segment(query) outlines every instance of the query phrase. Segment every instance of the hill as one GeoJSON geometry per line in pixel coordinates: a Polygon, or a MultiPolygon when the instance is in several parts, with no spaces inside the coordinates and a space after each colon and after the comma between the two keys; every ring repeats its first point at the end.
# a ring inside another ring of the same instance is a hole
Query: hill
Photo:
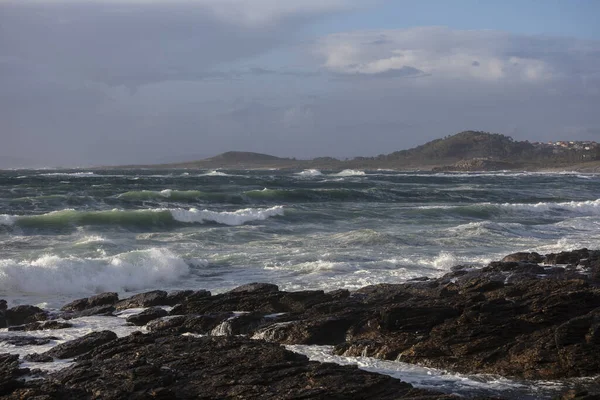
{"type": "Polygon", "coordinates": [[[311,168],[334,169],[352,168],[371,169],[383,168],[458,171],[506,169],[525,169],[532,170],[556,168],[568,168],[576,165],[584,170],[587,164],[600,160],[600,146],[596,143],[585,145],[579,145],[574,142],[534,143],[527,141],[516,141],[507,135],[477,131],[465,131],[453,135],[431,141],[411,149],[397,151],[375,157],[359,157],[343,161],[329,157],[316,158],[312,160],[298,160],[291,158],[283,158],[261,153],[232,151],[202,160],[182,163],[144,166],[158,168],[197,168],[201,169],[218,168],[245,169],[274,168],[311,168]]]}

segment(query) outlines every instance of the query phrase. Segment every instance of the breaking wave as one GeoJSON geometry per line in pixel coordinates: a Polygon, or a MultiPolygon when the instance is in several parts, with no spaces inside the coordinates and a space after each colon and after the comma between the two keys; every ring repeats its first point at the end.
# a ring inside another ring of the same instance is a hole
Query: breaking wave
{"type": "Polygon", "coordinates": [[[7,292],[13,292],[47,294],[91,294],[109,291],[130,291],[157,287],[176,282],[189,273],[189,266],[184,260],[166,249],[151,248],[146,250],[133,251],[109,257],[94,258],[66,257],[61,257],[54,255],[46,255],[33,260],[17,261],[10,259],[0,260],[0,287],[7,292]]]}
{"type": "Polygon", "coordinates": [[[185,223],[189,224],[213,222],[218,224],[234,226],[254,221],[264,220],[270,217],[284,215],[284,210],[281,205],[266,209],[258,209],[250,208],[231,211],[219,212],[192,208],[188,210],[182,209],[121,210],[117,209],[102,211],[80,211],[69,209],[51,212],[46,214],[30,216],[20,216],[0,215],[0,224],[25,228],[60,228],[72,226],[101,225],[112,225],[128,227],[137,227],[141,228],[148,227],[175,225],[179,223],[185,223]]]}
{"type": "Polygon", "coordinates": [[[298,173],[297,175],[299,176],[308,177],[321,176],[322,174],[322,172],[316,169],[309,169],[298,173]]]}
{"type": "Polygon", "coordinates": [[[343,177],[356,176],[363,176],[367,174],[363,171],[357,170],[347,169],[333,175],[343,177]]]}

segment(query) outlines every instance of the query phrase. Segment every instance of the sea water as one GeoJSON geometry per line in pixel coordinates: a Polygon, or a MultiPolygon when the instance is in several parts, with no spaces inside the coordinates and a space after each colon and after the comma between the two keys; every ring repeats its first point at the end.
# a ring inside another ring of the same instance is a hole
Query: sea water
{"type": "Polygon", "coordinates": [[[53,310],[72,300],[105,291],[118,291],[121,297],[148,290],[205,289],[218,293],[248,282],[272,282],[284,290],[357,288],[375,283],[399,283],[419,276],[439,277],[456,264],[482,265],[516,251],[554,252],[578,248],[600,248],[600,175],[572,173],[406,173],[390,171],[164,170],[111,170],[82,171],[17,170],[0,172],[0,298],[7,299],[9,307],[20,304],[38,304],[53,310]]]}

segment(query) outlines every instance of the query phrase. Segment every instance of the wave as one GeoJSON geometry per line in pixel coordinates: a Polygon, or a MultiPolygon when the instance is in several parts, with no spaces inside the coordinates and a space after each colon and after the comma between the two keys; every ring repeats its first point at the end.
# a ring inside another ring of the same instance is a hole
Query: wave
{"type": "Polygon", "coordinates": [[[309,169],[301,172],[297,173],[298,176],[306,177],[310,177],[321,176],[322,174],[322,172],[316,169],[309,169]]]}
{"type": "Polygon", "coordinates": [[[227,195],[219,193],[210,193],[194,190],[183,191],[168,189],[160,191],[155,191],[147,190],[126,192],[118,195],[117,198],[124,200],[131,201],[158,200],[168,199],[175,201],[191,201],[204,199],[209,200],[227,200],[227,195]]]}
{"type": "Polygon", "coordinates": [[[363,171],[357,170],[347,169],[333,175],[336,176],[345,177],[356,176],[363,176],[367,174],[363,171]]]}
{"type": "Polygon", "coordinates": [[[199,176],[231,176],[223,172],[217,170],[213,170],[199,176]]]}
{"type": "Polygon", "coordinates": [[[384,233],[378,232],[372,229],[362,229],[335,234],[331,236],[331,239],[341,245],[349,246],[364,245],[381,245],[397,241],[397,239],[392,235],[384,233]]]}
{"type": "Polygon", "coordinates": [[[159,287],[179,281],[190,272],[190,267],[184,260],[166,249],[151,248],[146,250],[133,251],[109,257],[94,258],[62,257],[54,255],[46,255],[36,259],[27,261],[17,261],[10,259],[0,260],[0,287],[7,292],[50,294],[91,294],[109,291],[116,291],[120,292],[159,287]]]}
{"type": "Polygon", "coordinates": [[[596,215],[600,214],[600,199],[587,201],[555,202],[542,202],[530,204],[520,203],[479,203],[461,206],[421,206],[416,209],[422,212],[435,214],[444,213],[454,213],[467,216],[478,217],[489,217],[495,214],[510,213],[537,213],[554,214],[567,212],[576,213],[582,215],[596,215]]]}
{"type": "Polygon", "coordinates": [[[39,176],[49,176],[68,177],[84,177],[95,176],[97,175],[93,172],[56,172],[52,173],[45,173],[37,175],[39,176]]]}
{"type": "Polygon", "coordinates": [[[253,200],[260,200],[264,201],[271,200],[300,201],[322,201],[326,200],[341,201],[351,201],[355,200],[368,201],[383,201],[386,197],[378,191],[374,190],[365,191],[348,189],[265,189],[261,190],[255,190],[244,192],[244,196],[253,200]]]}
{"type": "Polygon", "coordinates": [[[182,209],[171,209],[123,210],[116,209],[103,211],[80,211],[69,209],[51,212],[46,214],[30,216],[22,216],[0,215],[0,224],[25,228],[62,228],[72,226],[103,225],[112,225],[130,227],[148,227],[176,225],[178,223],[188,223],[186,224],[213,222],[219,224],[234,226],[260,220],[264,220],[273,216],[279,216],[285,214],[282,205],[267,209],[258,209],[250,208],[229,212],[219,212],[192,208],[188,210],[182,209]]]}

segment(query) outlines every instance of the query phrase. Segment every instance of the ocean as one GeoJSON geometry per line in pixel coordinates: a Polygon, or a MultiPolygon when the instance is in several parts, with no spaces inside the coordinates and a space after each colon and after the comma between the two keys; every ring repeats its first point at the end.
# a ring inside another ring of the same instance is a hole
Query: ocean
{"type": "MultiPolygon", "coordinates": [[[[357,288],[378,283],[400,283],[412,278],[441,276],[456,264],[482,265],[517,251],[555,252],[578,248],[600,248],[600,175],[572,173],[441,173],[347,170],[343,171],[215,170],[20,170],[0,172],[0,297],[7,300],[9,307],[20,304],[36,304],[53,310],[72,300],[105,291],[116,291],[122,297],[149,290],[204,289],[219,293],[249,282],[271,282],[285,290],[357,288]]],[[[430,382],[439,390],[439,374],[418,372],[419,382],[430,382]]],[[[84,332],[102,325],[102,317],[91,317],[80,323],[84,332]]],[[[303,349],[317,359],[322,349],[303,349]]],[[[495,385],[477,378],[476,385],[495,385]]],[[[457,377],[457,386],[467,378],[457,377]]],[[[0,353],[8,345],[0,344],[0,353]]]]}

